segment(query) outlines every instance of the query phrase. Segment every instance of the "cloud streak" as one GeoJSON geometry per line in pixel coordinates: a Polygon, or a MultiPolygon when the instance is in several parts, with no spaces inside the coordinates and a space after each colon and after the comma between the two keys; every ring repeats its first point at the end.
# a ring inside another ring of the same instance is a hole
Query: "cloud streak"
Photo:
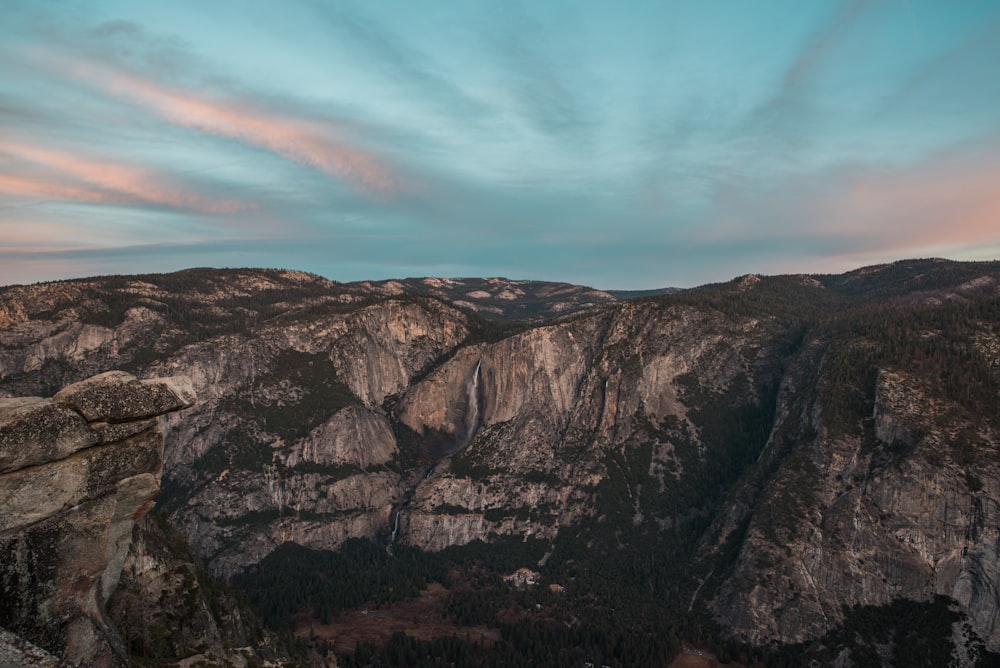
{"type": "Polygon", "coordinates": [[[318,16],[333,30],[345,36],[364,51],[366,62],[370,62],[422,103],[434,105],[438,113],[460,118],[466,121],[490,116],[492,110],[454,81],[442,75],[440,64],[433,62],[424,51],[411,45],[404,35],[359,12],[356,8],[351,9],[326,2],[316,2],[311,4],[318,16]]]}
{"type": "Polygon", "coordinates": [[[55,64],[58,69],[72,72],[75,77],[114,96],[135,102],[172,124],[220,137],[237,140],[247,145],[266,150],[299,164],[316,169],[339,180],[343,179],[369,194],[389,199],[410,186],[388,165],[372,152],[345,142],[340,135],[345,132],[333,122],[313,119],[262,109],[252,101],[235,99],[214,99],[207,95],[183,88],[172,86],[132,73],[111,68],[95,62],[63,62],[55,64]]]}
{"type": "Polygon", "coordinates": [[[846,35],[856,23],[864,11],[871,4],[871,0],[841,0],[831,20],[824,25],[812,38],[785,73],[783,82],[785,89],[797,88],[808,82],[824,59],[833,51],[838,41],[846,35]]]}
{"type": "Polygon", "coordinates": [[[29,197],[117,205],[155,205],[210,214],[232,214],[257,208],[255,203],[196,193],[173,184],[171,176],[149,168],[25,144],[7,143],[0,146],[0,153],[14,160],[5,170],[0,165],[0,192],[17,197],[29,197]]]}

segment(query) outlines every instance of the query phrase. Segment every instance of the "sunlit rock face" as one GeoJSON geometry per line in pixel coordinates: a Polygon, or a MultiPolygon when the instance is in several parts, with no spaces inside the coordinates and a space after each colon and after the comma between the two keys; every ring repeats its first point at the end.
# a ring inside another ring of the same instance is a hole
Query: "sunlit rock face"
{"type": "Polygon", "coordinates": [[[156,427],[156,416],[190,407],[196,398],[189,379],[178,377],[140,381],[124,372],[109,372],[66,387],[52,398],[0,398],[0,625],[74,665],[125,665],[128,659],[118,633],[107,621],[103,606],[117,584],[130,543],[134,523],[148,510],[159,491],[164,437],[156,427]]]}
{"type": "MultiPolygon", "coordinates": [[[[447,462],[435,468],[417,488],[401,515],[403,540],[431,551],[504,535],[554,539],[560,530],[594,515],[596,490],[608,474],[609,456],[637,447],[650,447],[650,460],[643,475],[653,475],[659,487],[668,487],[681,458],[659,426],[666,423],[693,435],[692,450],[702,447],[689,411],[700,406],[680,399],[685,378],[692,374],[714,394],[747,389],[736,401],[753,405],[759,403],[757,388],[772,381],[777,344],[772,342],[773,326],[754,319],[729,320],[687,308],[664,308],[658,304],[636,304],[529,330],[495,343],[463,348],[404,395],[398,405],[399,419],[418,434],[436,434],[460,448],[447,462]],[[475,434],[465,432],[474,423],[475,434]]],[[[653,512],[636,499],[635,517],[653,512]]]]}

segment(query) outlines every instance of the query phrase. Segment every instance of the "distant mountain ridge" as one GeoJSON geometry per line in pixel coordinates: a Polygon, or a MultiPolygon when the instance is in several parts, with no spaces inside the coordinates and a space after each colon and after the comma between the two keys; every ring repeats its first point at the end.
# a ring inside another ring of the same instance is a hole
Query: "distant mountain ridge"
{"type": "MultiPolygon", "coordinates": [[[[150,277],[171,276],[170,284],[214,276],[248,276],[255,272],[284,276],[301,286],[304,291],[322,292],[325,298],[335,297],[342,301],[367,297],[383,297],[403,295],[436,297],[489,318],[512,321],[537,322],[616,301],[680,292],[680,288],[667,288],[640,290],[603,290],[567,283],[532,280],[514,280],[500,277],[476,278],[423,277],[342,283],[304,272],[273,269],[227,269],[193,268],[167,274],[157,274],[150,277]]],[[[104,279],[115,283],[132,276],[99,276],[85,279],[70,279],[35,285],[85,284],[104,279]]],[[[0,324],[11,321],[1,311],[0,324]]],[[[31,286],[15,285],[5,289],[27,288],[31,286]]]]}
{"type": "Polygon", "coordinates": [[[604,304],[640,297],[678,292],[678,288],[669,288],[635,291],[607,291],[566,283],[530,280],[513,280],[499,277],[485,278],[444,278],[424,277],[378,281],[366,281],[346,284],[385,294],[431,295],[490,318],[531,322],[538,322],[604,304]]]}

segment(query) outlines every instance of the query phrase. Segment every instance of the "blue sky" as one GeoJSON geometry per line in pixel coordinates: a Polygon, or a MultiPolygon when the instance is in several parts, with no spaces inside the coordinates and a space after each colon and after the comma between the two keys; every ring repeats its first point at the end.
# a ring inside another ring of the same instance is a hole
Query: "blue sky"
{"type": "Polygon", "coordinates": [[[494,276],[568,281],[606,288],[689,286],[746,273],[831,272],[908,257],[994,259],[1000,250],[1000,2],[907,0],[812,2],[363,2],[212,0],[43,2],[6,0],[0,30],[0,285],[110,273],[168,271],[194,266],[257,266],[302,269],[342,281],[412,276],[494,276]]]}

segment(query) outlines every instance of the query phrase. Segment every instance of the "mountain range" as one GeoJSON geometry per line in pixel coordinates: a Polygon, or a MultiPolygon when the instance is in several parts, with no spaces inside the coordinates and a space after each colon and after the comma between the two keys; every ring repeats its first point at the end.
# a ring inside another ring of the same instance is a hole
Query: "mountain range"
{"type": "Polygon", "coordinates": [[[161,418],[165,444],[157,520],[186,541],[192,562],[246,598],[272,627],[323,627],[324,612],[356,609],[389,590],[376,584],[351,599],[344,584],[326,600],[292,595],[322,562],[331,570],[378,562],[385,573],[401,573],[385,603],[435,582],[450,591],[445,616],[459,628],[495,628],[498,636],[480,654],[541,665],[530,633],[547,633],[554,666],[599,659],[612,666],[669,658],[689,642],[743,665],[933,665],[942,655],[957,665],[989,665],[1000,645],[1000,262],[963,263],[931,259],[868,267],[837,275],[742,276],[725,283],[636,294],[533,281],[428,278],[343,284],[295,271],[194,269],[171,274],[102,277],[0,288],[0,396],[51,396],[64,386],[115,368],[142,378],[187,376],[199,398],[192,408],[161,418]],[[525,567],[546,587],[520,591],[489,579],[525,567]]]}

